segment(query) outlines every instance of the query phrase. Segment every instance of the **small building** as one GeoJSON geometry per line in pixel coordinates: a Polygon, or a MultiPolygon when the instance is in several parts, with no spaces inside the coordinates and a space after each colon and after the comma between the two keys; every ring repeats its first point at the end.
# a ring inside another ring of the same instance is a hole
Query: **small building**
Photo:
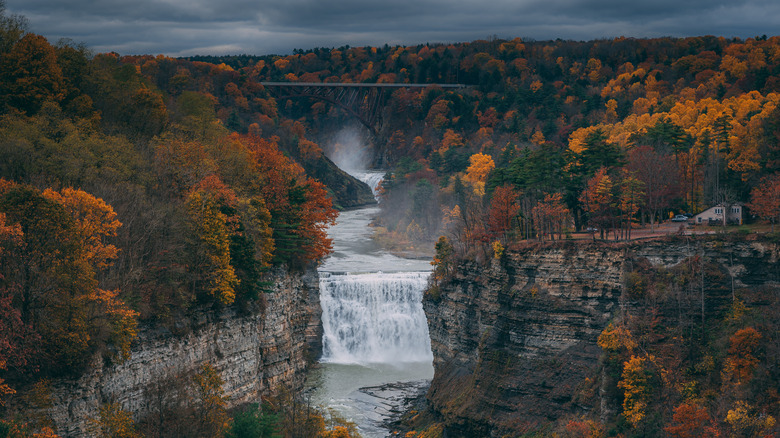
{"type": "Polygon", "coordinates": [[[694,216],[692,221],[696,224],[705,224],[718,225],[723,224],[725,213],[726,223],[729,224],[735,224],[742,225],[743,221],[743,206],[740,204],[734,204],[727,206],[720,204],[708,209],[694,216]]]}

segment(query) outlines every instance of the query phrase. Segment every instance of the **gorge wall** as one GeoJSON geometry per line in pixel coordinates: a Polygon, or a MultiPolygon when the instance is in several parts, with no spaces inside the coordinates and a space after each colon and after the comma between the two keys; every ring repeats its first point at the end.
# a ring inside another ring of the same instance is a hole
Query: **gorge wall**
{"type": "MultiPolygon", "coordinates": [[[[731,281],[736,289],[780,284],[780,270],[777,266],[778,249],[775,243],[746,242],[691,241],[680,239],[629,244],[590,242],[565,242],[542,244],[507,252],[501,260],[492,260],[487,266],[468,261],[461,262],[452,277],[439,283],[437,292],[428,292],[423,305],[428,318],[434,359],[435,374],[428,396],[431,407],[441,416],[451,436],[488,436],[509,431],[518,434],[557,419],[598,409],[605,416],[619,408],[607,400],[594,404],[604,390],[595,383],[602,351],[597,342],[598,336],[611,320],[621,312],[628,312],[636,304],[626,292],[626,276],[639,266],[673,267],[692,257],[702,257],[722,272],[721,278],[731,281]]],[[[720,296],[712,294],[704,300],[709,311],[719,308],[719,302],[731,302],[731,291],[721,288],[720,296]]]]}
{"type": "Polygon", "coordinates": [[[50,413],[59,434],[66,437],[88,436],[89,419],[98,417],[99,407],[105,403],[119,403],[123,409],[132,412],[135,420],[142,419],[155,409],[156,398],[165,397],[169,386],[178,379],[188,379],[206,362],[220,372],[229,407],[253,402],[281,387],[297,392],[303,388],[308,358],[319,356],[321,348],[321,329],[317,271],[311,269],[303,275],[294,275],[280,270],[273,275],[271,291],[264,295],[266,303],[264,312],[241,314],[232,309],[206,312],[198,317],[191,332],[177,337],[166,330],[153,327],[141,327],[129,359],[118,365],[105,365],[98,356],[91,367],[78,379],[54,381],[52,385],[54,406],[50,413]]]}

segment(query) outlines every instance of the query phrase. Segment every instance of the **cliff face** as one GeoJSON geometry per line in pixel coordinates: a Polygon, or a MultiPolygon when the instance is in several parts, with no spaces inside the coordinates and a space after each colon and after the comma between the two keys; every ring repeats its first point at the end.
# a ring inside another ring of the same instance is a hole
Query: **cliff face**
{"type": "MultiPolygon", "coordinates": [[[[684,241],[621,245],[592,243],[564,243],[510,252],[501,261],[493,260],[489,268],[472,262],[461,262],[454,277],[439,285],[440,294],[430,294],[423,303],[428,318],[434,359],[435,374],[428,396],[433,408],[441,414],[452,436],[486,436],[502,431],[519,432],[565,416],[593,409],[592,397],[600,391],[591,380],[598,372],[602,349],[596,344],[599,334],[619,311],[633,306],[624,286],[626,275],[639,265],[672,267],[698,254],[718,266],[737,288],[763,284],[777,284],[780,280],[777,266],[778,252],[775,245],[754,242],[724,243],[692,243],[684,241]]],[[[725,297],[707,296],[707,307],[714,309],[725,297]]],[[[616,407],[602,400],[601,415],[609,415],[616,407]]]]}
{"type": "Polygon", "coordinates": [[[209,363],[220,372],[230,407],[258,400],[281,386],[297,391],[303,388],[307,358],[318,355],[321,330],[317,273],[313,270],[302,276],[291,275],[280,271],[274,276],[272,292],[265,294],[267,305],[264,313],[241,315],[232,310],[215,311],[202,315],[192,332],[183,336],[174,336],[170,332],[150,327],[142,327],[129,359],[122,364],[107,366],[99,359],[77,380],[53,381],[53,407],[51,415],[59,434],[69,437],[86,436],[90,418],[96,418],[101,404],[117,401],[124,410],[132,412],[135,420],[141,419],[150,413],[157,398],[170,382],[191,376],[203,363],[209,363]]]}
{"type": "Polygon", "coordinates": [[[307,174],[318,180],[327,186],[333,195],[334,199],[334,205],[340,208],[352,208],[376,203],[372,190],[368,185],[350,175],[335,165],[329,158],[323,156],[316,160],[302,160],[302,164],[307,174]]]}

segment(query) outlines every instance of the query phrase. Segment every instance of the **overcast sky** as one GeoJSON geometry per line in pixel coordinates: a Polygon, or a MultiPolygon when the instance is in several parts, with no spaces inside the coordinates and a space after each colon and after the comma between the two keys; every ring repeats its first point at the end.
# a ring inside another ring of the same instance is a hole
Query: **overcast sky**
{"type": "Polygon", "coordinates": [[[42,34],[54,42],[63,37],[85,43],[96,52],[116,51],[122,54],[165,54],[171,56],[241,54],[289,54],[295,48],[409,44],[470,41],[495,35],[501,38],[528,37],[538,40],[559,38],[581,40],[621,36],[639,37],[713,35],[744,38],[762,35],[777,35],[780,27],[780,0],[388,0],[6,0],[8,12],[27,16],[32,32],[42,34]]]}

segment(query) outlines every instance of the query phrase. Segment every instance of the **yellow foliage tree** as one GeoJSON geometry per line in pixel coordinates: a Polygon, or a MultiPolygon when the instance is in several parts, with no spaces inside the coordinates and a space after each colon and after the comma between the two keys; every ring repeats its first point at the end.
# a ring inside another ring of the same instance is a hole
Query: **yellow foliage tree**
{"type": "Polygon", "coordinates": [[[65,188],[58,192],[47,188],[42,194],[47,198],[63,205],[70,215],[74,218],[76,226],[86,250],[87,261],[100,269],[108,267],[112,259],[116,258],[118,250],[114,245],[105,243],[104,239],[116,236],[118,228],[122,225],[113,209],[101,199],[79,189],[65,188]]]}
{"type": "MultiPolygon", "coordinates": [[[[5,400],[6,396],[13,395],[16,391],[4,383],[4,379],[0,378],[0,407],[5,406],[5,400]]],[[[0,371],[5,370],[6,368],[6,361],[0,358],[0,371]]]]}
{"type": "Polygon", "coordinates": [[[123,410],[118,403],[107,403],[100,407],[99,412],[99,417],[90,421],[91,425],[90,433],[97,438],[139,438],[142,436],[135,431],[131,415],[129,412],[123,410]]]}
{"type": "Polygon", "coordinates": [[[624,390],[623,413],[627,420],[635,427],[645,418],[647,406],[650,398],[650,387],[649,374],[646,368],[646,359],[632,355],[629,361],[624,363],[624,367],[618,387],[624,390]]]}
{"type": "Polygon", "coordinates": [[[480,196],[484,195],[484,185],[488,175],[495,167],[495,163],[492,158],[492,157],[486,154],[476,153],[469,158],[470,164],[466,171],[465,180],[471,183],[475,193],[480,196]]]}
{"type": "Polygon", "coordinates": [[[744,401],[737,401],[733,409],[729,410],[725,420],[732,428],[733,436],[738,437],[758,437],[767,436],[775,425],[776,421],[774,417],[770,415],[765,415],[754,412],[755,410],[750,404],[744,401]]]}
{"type": "Polygon", "coordinates": [[[604,350],[615,352],[624,349],[630,352],[634,350],[638,345],[629,330],[623,326],[620,325],[616,326],[611,323],[602,331],[597,340],[599,346],[604,350]]]}
{"type": "Polygon", "coordinates": [[[193,378],[196,388],[197,400],[199,407],[198,412],[199,430],[203,435],[201,436],[212,438],[223,437],[229,426],[229,417],[227,413],[227,399],[222,386],[224,383],[219,373],[212,365],[205,363],[200,367],[200,371],[193,378]]]}
{"type": "Polygon", "coordinates": [[[196,270],[202,273],[207,283],[206,292],[222,304],[231,304],[235,298],[235,289],[239,281],[231,264],[230,251],[230,235],[228,227],[228,217],[221,212],[217,200],[212,196],[204,191],[196,191],[191,193],[187,201],[187,206],[196,242],[196,270]]]}

